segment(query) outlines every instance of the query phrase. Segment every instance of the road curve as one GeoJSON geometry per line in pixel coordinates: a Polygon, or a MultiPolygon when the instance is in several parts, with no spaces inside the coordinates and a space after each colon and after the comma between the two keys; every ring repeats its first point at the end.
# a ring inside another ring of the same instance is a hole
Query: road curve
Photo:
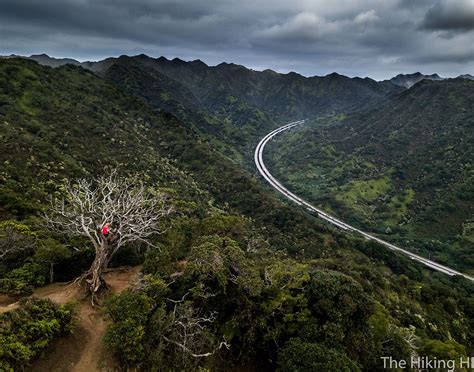
{"type": "Polygon", "coordinates": [[[409,257],[413,260],[421,263],[431,269],[447,274],[451,276],[459,275],[474,282],[474,278],[443,265],[442,265],[394,245],[375,236],[365,232],[342,221],[317,208],[291,192],[286,188],[274,177],[271,174],[266,167],[263,160],[263,151],[267,143],[275,136],[280,133],[304,123],[305,120],[292,122],[274,130],[261,139],[255,149],[254,158],[257,169],[266,181],[274,188],[282,194],[288,199],[305,208],[310,211],[317,213],[318,217],[345,231],[357,233],[361,235],[366,239],[370,241],[375,241],[384,246],[392,250],[397,251],[409,257]]]}

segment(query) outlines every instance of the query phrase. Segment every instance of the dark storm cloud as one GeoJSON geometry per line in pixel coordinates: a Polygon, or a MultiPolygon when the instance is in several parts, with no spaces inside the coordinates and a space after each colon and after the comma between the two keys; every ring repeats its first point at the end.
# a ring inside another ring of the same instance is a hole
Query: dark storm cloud
{"type": "Polygon", "coordinates": [[[306,75],[325,74],[336,71],[350,75],[360,75],[381,78],[401,72],[438,72],[442,74],[474,73],[474,43],[471,13],[473,1],[399,0],[340,0],[329,2],[322,0],[200,0],[177,0],[173,1],[147,0],[128,1],[124,0],[1,0],[0,5],[0,54],[14,53],[27,54],[44,52],[56,56],[84,59],[97,59],[112,55],[145,53],[155,56],[179,57],[185,59],[201,59],[210,64],[226,61],[241,63],[256,69],[272,68],[281,71],[295,70],[306,75]]]}
{"type": "Polygon", "coordinates": [[[219,37],[212,31],[216,28],[223,28],[222,21],[219,15],[208,12],[204,9],[181,2],[170,3],[166,2],[161,3],[150,1],[112,1],[108,0],[90,1],[69,0],[63,1],[46,0],[39,2],[35,0],[3,0],[0,5],[0,20],[7,24],[18,24],[35,25],[43,31],[55,30],[60,33],[68,33],[76,35],[97,36],[122,39],[148,43],[178,40],[193,35],[195,41],[202,40],[209,43],[217,41],[219,37]]]}
{"type": "Polygon", "coordinates": [[[474,1],[459,1],[443,2],[439,1],[427,12],[423,22],[422,27],[429,30],[458,31],[474,30],[474,1]]]}

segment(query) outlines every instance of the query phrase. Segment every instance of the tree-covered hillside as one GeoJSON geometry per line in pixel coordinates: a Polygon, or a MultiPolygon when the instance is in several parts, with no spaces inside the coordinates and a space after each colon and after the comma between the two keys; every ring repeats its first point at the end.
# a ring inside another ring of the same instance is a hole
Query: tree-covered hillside
{"type": "MultiPolygon", "coordinates": [[[[351,78],[334,73],[323,77],[305,77],[296,73],[282,74],[269,70],[261,72],[252,70],[240,65],[224,63],[217,66],[208,66],[199,60],[188,62],[178,59],[169,60],[163,57],[156,59],[143,55],[133,57],[123,56],[96,62],[75,63],[93,71],[127,92],[142,98],[154,107],[173,113],[182,121],[200,131],[213,146],[230,158],[248,167],[251,162],[253,148],[258,139],[279,124],[287,121],[317,116],[333,112],[344,112],[382,102],[386,97],[403,89],[389,81],[377,82],[371,79],[351,78]]],[[[62,63],[69,63],[68,59],[58,60],[43,55],[30,57],[40,63],[55,67],[62,63]]]]}
{"type": "Polygon", "coordinates": [[[190,90],[178,82],[168,77],[155,69],[144,65],[140,59],[127,57],[121,57],[100,74],[106,79],[130,94],[141,98],[152,106],[174,114],[186,125],[198,132],[216,149],[232,160],[244,164],[243,156],[252,153],[253,143],[251,139],[258,138],[259,134],[266,128],[271,128],[274,124],[268,115],[256,109],[242,103],[232,106],[229,115],[225,117],[217,117],[208,112],[198,97],[190,90]],[[235,122],[239,122],[236,128],[235,122]]]}
{"type": "Polygon", "coordinates": [[[474,99],[474,82],[463,79],[452,79],[439,82],[424,80],[379,107],[342,117],[338,116],[322,120],[299,130],[281,136],[267,151],[272,160],[272,170],[293,189],[319,204],[333,210],[339,216],[362,227],[379,233],[394,241],[443,263],[453,264],[463,270],[472,271],[474,267],[473,238],[472,222],[474,217],[473,190],[473,138],[474,114],[472,103],[474,99]]]}
{"type": "MultiPolygon", "coordinates": [[[[112,85],[84,69],[70,66],[53,69],[25,60],[8,60],[1,63],[2,73],[1,90],[2,141],[6,150],[2,152],[2,213],[7,216],[24,217],[43,208],[49,195],[59,191],[63,178],[73,179],[85,176],[94,176],[117,168],[125,174],[139,174],[152,183],[161,183],[176,190],[182,199],[199,200],[201,194],[208,192],[218,205],[248,215],[273,226],[273,238],[289,242],[284,244],[286,249],[296,243],[285,235],[286,229],[293,229],[295,223],[307,224],[302,214],[285,206],[258,184],[257,180],[214,150],[207,142],[172,115],[152,108],[141,101],[125,94],[112,85]]],[[[305,238],[307,231],[320,232],[322,227],[317,223],[300,228],[302,241],[294,246],[295,251],[300,244],[314,244],[305,238]]]]}
{"type": "MultiPolygon", "coordinates": [[[[141,110],[142,104],[130,98],[84,69],[70,66],[53,70],[28,61],[10,60],[0,64],[0,106],[2,142],[1,162],[2,166],[2,182],[1,207],[3,215],[23,217],[40,209],[49,195],[58,192],[63,180],[100,174],[117,167],[124,172],[139,172],[146,178],[152,178],[156,182],[166,182],[177,187],[194,185],[186,180],[186,175],[177,169],[157,145],[163,138],[156,125],[165,121],[171,125],[173,120],[167,120],[160,114],[154,115],[149,111],[141,110]]],[[[195,190],[180,190],[183,196],[188,192],[195,197],[195,190]]]]}
{"type": "MultiPolygon", "coordinates": [[[[401,359],[416,355],[453,359],[473,353],[474,287],[468,280],[431,272],[408,259],[375,244],[344,235],[301,210],[280,200],[262,181],[222,155],[193,122],[185,122],[87,70],[72,65],[50,68],[25,59],[0,60],[0,118],[2,150],[0,154],[0,250],[0,286],[2,307],[7,293],[13,303],[49,281],[70,281],[90,267],[95,251],[87,239],[49,231],[44,224],[43,213],[51,213],[51,202],[64,199],[66,179],[73,188],[77,177],[92,181],[115,170],[120,177],[132,176],[144,183],[149,193],[165,193],[175,212],[162,220],[163,233],[153,238],[153,247],[147,250],[138,242],[129,243],[112,260],[109,266],[142,265],[140,277],[129,289],[111,298],[99,308],[108,318],[105,342],[119,367],[143,370],[196,370],[201,367],[213,370],[380,370],[382,355],[401,359]]],[[[51,341],[74,330],[74,311],[69,307],[57,306],[48,301],[23,300],[18,309],[1,315],[0,344],[0,369],[29,369],[39,355],[59,345],[51,341]]],[[[159,77],[157,84],[170,88],[171,81],[159,77]]],[[[201,116],[185,106],[186,113],[201,116]]],[[[176,98],[176,105],[186,104],[176,98]]]]}
{"type": "Polygon", "coordinates": [[[234,157],[244,156],[242,163],[249,163],[254,145],[258,139],[279,124],[289,120],[318,116],[325,113],[336,111],[347,111],[357,107],[374,104],[383,100],[389,94],[400,91],[401,88],[389,82],[378,83],[370,79],[350,78],[335,73],[324,77],[307,78],[296,73],[280,74],[270,70],[259,72],[251,70],[239,65],[223,63],[212,68],[199,60],[188,62],[177,59],[169,60],[163,57],[156,59],[143,55],[132,57],[123,56],[113,61],[107,60],[107,64],[98,63],[93,67],[99,74],[132,94],[142,97],[152,105],[176,113],[180,118],[193,121],[198,128],[223,144],[227,154],[234,157]],[[200,117],[190,115],[189,110],[200,112],[200,117]],[[237,149],[237,154],[229,149],[237,149]]]}
{"type": "Polygon", "coordinates": [[[222,63],[211,68],[200,61],[187,62],[177,59],[169,60],[165,58],[153,59],[142,55],[133,58],[139,61],[149,69],[154,69],[182,84],[195,94],[209,111],[217,115],[234,100],[241,101],[285,120],[291,120],[314,116],[333,111],[342,111],[364,104],[368,101],[376,102],[384,98],[386,94],[402,90],[389,82],[378,83],[371,79],[351,78],[335,73],[322,77],[305,77],[296,73],[282,74],[269,70],[261,72],[252,70],[240,65],[222,63]]]}

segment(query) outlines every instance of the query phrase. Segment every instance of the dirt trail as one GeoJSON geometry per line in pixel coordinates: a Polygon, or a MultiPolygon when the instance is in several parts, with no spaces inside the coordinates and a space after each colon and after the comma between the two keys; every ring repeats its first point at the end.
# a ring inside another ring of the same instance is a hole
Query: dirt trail
{"type": "MultiPolygon", "coordinates": [[[[104,349],[102,341],[107,325],[106,321],[99,306],[91,307],[90,298],[85,298],[83,289],[75,284],[55,283],[35,290],[34,295],[41,298],[48,298],[55,302],[62,304],[73,300],[78,302],[78,321],[74,332],[70,335],[61,338],[53,344],[51,350],[45,357],[34,362],[31,371],[60,371],[75,372],[112,371],[117,370],[110,355],[104,349]]],[[[140,267],[112,269],[105,274],[105,278],[110,287],[112,293],[119,293],[128,287],[130,283],[137,277],[140,267]]],[[[0,297],[0,313],[11,310],[17,307],[18,303],[9,303],[9,297],[0,297]]]]}

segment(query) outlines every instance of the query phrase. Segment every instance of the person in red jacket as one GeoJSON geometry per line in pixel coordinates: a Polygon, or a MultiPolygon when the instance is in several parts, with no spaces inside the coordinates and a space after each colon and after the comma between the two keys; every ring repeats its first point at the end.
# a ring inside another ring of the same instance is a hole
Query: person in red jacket
{"type": "Polygon", "coordinates": [[[110,228],[110,226],[107,222],[102,228],[102,233],[103,237],[108,241],[111,235],[110,228]]]}

